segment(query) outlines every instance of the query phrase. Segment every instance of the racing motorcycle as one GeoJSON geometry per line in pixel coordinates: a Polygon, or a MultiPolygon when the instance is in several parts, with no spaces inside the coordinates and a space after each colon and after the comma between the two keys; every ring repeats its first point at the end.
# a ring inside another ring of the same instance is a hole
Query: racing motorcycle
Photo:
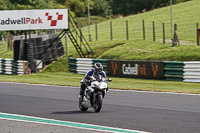
{"type": "Polygon", "coordinates": [[[107,91],[108,90],[107,81],[111,82],[113,80],[111,79],[105,80],[107,79],[102,78],[100,82],[95,79],[95,78],[91,76],[92,77],[88,77],[88,82],[86,82],[86,87],[83,94],[83,98],[79,98],[79,107],[81,111],[87,111],[89,107],[90,108],[93,108],[96,113],[97,113],[101,110],[103,101],[103,97],[104,98],[107,91]]]}

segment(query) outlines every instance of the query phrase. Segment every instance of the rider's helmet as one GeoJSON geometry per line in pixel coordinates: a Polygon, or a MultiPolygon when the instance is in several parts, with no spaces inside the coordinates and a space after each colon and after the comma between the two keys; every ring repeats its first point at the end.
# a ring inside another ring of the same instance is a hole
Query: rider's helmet
{"type": "Polygon", "coordinates": [[[100,63],[95,63],[94,66],[95,70],[99,73],[101,73],[103,69],[103,65],[100,63]]]}

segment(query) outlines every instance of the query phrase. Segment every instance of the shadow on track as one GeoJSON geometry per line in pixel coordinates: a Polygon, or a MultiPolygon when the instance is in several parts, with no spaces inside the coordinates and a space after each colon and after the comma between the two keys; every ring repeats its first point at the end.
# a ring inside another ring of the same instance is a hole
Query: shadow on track
{"type": "Polygon", "coordinates": [[[82,114],[95,113],[91,111],[56,111],[58,112],[53,112],[50,114],[59,114],[57,115],[62,114],[82,114]]]}

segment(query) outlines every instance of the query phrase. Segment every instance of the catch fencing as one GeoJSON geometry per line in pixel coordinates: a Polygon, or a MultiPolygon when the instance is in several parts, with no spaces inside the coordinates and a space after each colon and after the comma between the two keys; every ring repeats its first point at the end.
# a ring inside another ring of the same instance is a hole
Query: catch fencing
{"type": "Polygon", "coordinates": [[[28,63],[27,61],[19,60],[5,59],[1,59],[0,57],[0,74],[4,74],[15,75],[23,75],[28,74],[28,63]]]}
{"type": "Polygon", "coordinates": [[[71,72],[75,72],[79,74],[86,74],[89,70],[93,68],[93,65],[97,62],[98,62],[102,63],[104,67],[104,71],[105,71],[107,75],[120,77],[141,78],[155,79],[171,81],[195,82],[200,82],[200,61],[189,61],[185,62],[169,61],[160,62],[152,61],[120,61],[114,60],[98,59],[78,58],[69,58],[69,71],[71,72]]]}

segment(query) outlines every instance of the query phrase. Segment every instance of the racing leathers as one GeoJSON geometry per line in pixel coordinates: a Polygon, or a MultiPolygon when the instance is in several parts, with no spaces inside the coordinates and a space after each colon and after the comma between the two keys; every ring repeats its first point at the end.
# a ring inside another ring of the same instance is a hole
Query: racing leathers
{"type": "Polygon", "coordinates": [[[81,80],[81,86],[80,93],[79,97],[82,98],[83,98],[83,93],[86,87],[86,83],[90,80],[87,78],[93,76],[96,80],[100,82],[102,78],[106,79],[106,73],[103,71],[99,72],[101,73],[98,72],[94,69],[93,69],[89,71],[88,72],[85,77],[81,80]]]}

